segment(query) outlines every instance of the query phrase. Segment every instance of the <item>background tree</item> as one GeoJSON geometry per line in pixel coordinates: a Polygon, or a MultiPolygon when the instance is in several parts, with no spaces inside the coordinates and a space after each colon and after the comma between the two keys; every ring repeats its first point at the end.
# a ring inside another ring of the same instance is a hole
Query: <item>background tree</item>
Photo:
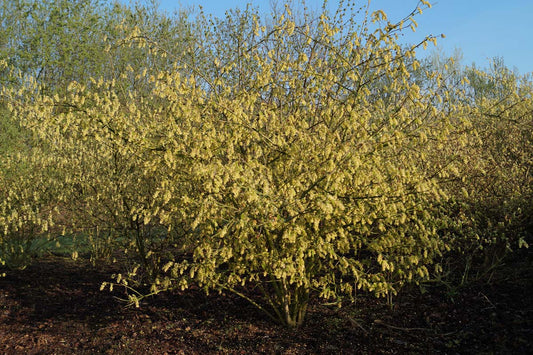
{"type": "MultiPolygon", "coordinates": [[[[43,110],[50,116],[48,123],[41,122],[34,112],[28,112],[26,117],[17,117],[2,111],[2,141],[6,151],[19,152],[20,169],[9,168],[11,185],[6,185],[6,192],[14,185],[31,187],[20,183],[21,179],[31,180],[25,175],[30,170],[34,176],[46,174],[48,169],[40,169],[35,157],[59,160],[57,166],[62,172],[61,187],[47,203],[59,208],[64,231],[88,234],[92,241],[94,253],[110,256],[118,238],[128,245],[131,237],[142,261],[148,251],[144,250],[145,236],[131,214],[132,204],[139,203],[137,196],[144,188],[150,197],[151,178],[138,182],[138,162],[111,141],[83,141],[76,131],[84,126],[84,134],[91,134],[91,117],[86,114],[75,129],[64,125],[61,133],[55,131],[63,116],[78,108],[65,100],[75,88],[90,88],[95,92],[105,84],[115,85],[114,95],[105,98],[106,102],[127,101],[131,91],[149,92],[147,77],[159,71],[173,67],[164,51],[185,52],[185,44],[191,37],[184,11],[172,18],[158,11],[155,4],[141,5],[130,7],[108,2],[86,1],[29,1],[7,2],[2,3],[2,30],[6,39],[1,55],[5,60],[2,73],[6,89],[10,88],[21,101],[35,99],[36,95],[58,95],[51,108],[43,110]],[[135,196],[127,196],[131,182],[136,185],[135,196]],[[142,39],[143,47],[137,44],[142,39]],[[159,52],[154,51],[156,43],[159,52]],[[145,68],[145,75],[140,75],[145,68]]],[[[105,107],[105,103],[87,100],[93,105],[105,107]]],[[[15,244],[19,237],[6,234],[4,239],[12,237],[15,244]]],[[[108,129],[118,124],[111,119],[108,129]]],[[[15,112],[21,109],[21,105],[14,105],[15,112]]],[[[109,139],[121,138],[108,135],[109,139]]]]}

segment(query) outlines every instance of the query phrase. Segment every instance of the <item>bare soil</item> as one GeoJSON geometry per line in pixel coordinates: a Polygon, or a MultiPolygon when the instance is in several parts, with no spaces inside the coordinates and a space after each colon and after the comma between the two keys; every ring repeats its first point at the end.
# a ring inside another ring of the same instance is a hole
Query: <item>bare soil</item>
{"type": "Polygon", "coordinates": [[[124,290],[100,291],[101,282],[109,280],[115,266],[95,268],[86,261],[76,261],[51,255],[37,260],[24,271],[10,271],[6,277],[0,279],[0,354],[248,354],[253,353],[276,354],[406,354],[524,354],[533,352],[533,266],[531,250],[520,250],[494,275],[490,283],[478,282],[451,292],[443,286],[428,288],[423,295],[418,287],[407,289],[396,298],[392,309],[382,300],[363,295],[356,302],[340,309],[326,306],[315,300],[311,304],[306,324],[298,329],[289,329],[271,321],[246,301],[231,294],[214,294],[207,296],[199,289],[161,294],[142,303],[140,308],[128,308],[116,298],[124,297],[124,290]]]}

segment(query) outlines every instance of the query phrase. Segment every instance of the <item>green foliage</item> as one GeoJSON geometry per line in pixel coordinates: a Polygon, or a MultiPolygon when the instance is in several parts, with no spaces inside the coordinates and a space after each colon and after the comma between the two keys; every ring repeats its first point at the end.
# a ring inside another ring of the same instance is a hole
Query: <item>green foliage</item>
{"type": "MultiPolygon", "coordinates": [[[[151,68],[160,70],[170,69],[172,62],[163,56],[150,54],[150,45],[143,47],[124,46],[124,39],[149,39],[155,41],[168,52],[181,54],[182,43],[190,39],[191,35],[186,23],[187,15],[184,11],[173,18],[158,11],[154,4],[140,5],[129,7],[116,2],[97,0],[18,0],[14,1],[3,1],[0,13],[0,33],[4,42],[0,45],[0,60],[5,60],[25,75],[35,78],[41,85],[41,91],[51,94],[58,92],[64,93],[68,84],[74,82],[89,84],[89,79],[102,77],[108,80],[118,80],[127,68],[151,68]]],[[[123,81],[123,89],[127,91],[132,84],[140,87],[132,75],[123,81]]]]}

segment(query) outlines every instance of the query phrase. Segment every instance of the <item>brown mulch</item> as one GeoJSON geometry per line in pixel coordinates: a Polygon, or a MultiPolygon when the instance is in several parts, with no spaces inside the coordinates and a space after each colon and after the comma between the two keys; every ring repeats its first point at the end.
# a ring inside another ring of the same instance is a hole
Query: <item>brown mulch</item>
{"type": "Polygon", "coordinates": [[[100,291],[100,283],[109,280],[114,266],[94,268],[87,262],[52,256],[40,259],[23,271],[9,271],[5,278],[0,278],[0,354],[7,354],[247,354],[251,353],[280,354],[353,354],[369,354],[422,353],[427,354],[504,353],[515,354],[528,353],[533,350],[533,279],[531,251],[522,249],[499,271],[490,283],[472,284],[452,294],[443,287],[433,287],[422,295],[418,287],[406,290],[397,298],[393,310],[382,301],[363,295],[356,302],[340,309],[324,306],[315,300],[311,305],[306,324],[299,329],[288,329],[272,322],[245,301],[231,294],[207,296],[198,290],[161,294],[142,303],[140,308],[127,308],[116,297],[124,297],[124,290],[100,291]]]}

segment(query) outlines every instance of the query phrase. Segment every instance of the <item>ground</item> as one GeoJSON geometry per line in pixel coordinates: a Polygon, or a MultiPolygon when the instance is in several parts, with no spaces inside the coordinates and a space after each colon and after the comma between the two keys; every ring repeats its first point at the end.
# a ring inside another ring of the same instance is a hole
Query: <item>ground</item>
{"type": "Polygon", "coordinates": [[[383,301],[362,295],[356,302],[340,309],[323,305],[317,300],[312,301],[306,324],[298,329],[289,329],[274,323],[245,301],[231,294],[206,296],[199,289],[161,294],[142,303],[140,308],[127,308],[117,298],[123,297],[123,290],[100,291],[100,283],[109,280],[114,266],[93,268],[90,263],[51,255],[37,260],[24,271],[10,271],[6,277],[0,279],[0,353],[7,354],[241,354],[257,353],[274,354],[339,354],[343,353],[372,354],[435,354],[498,353],[521,354],[533,351],[533,297],[529,294],[533,287],[533,266],[531,250],[520,250],[488,282],[477,282],[452,291],[442,286],[427,288],[424,294],[418,286],[407,289],[396,298],[392,309],[383,301]]]}

